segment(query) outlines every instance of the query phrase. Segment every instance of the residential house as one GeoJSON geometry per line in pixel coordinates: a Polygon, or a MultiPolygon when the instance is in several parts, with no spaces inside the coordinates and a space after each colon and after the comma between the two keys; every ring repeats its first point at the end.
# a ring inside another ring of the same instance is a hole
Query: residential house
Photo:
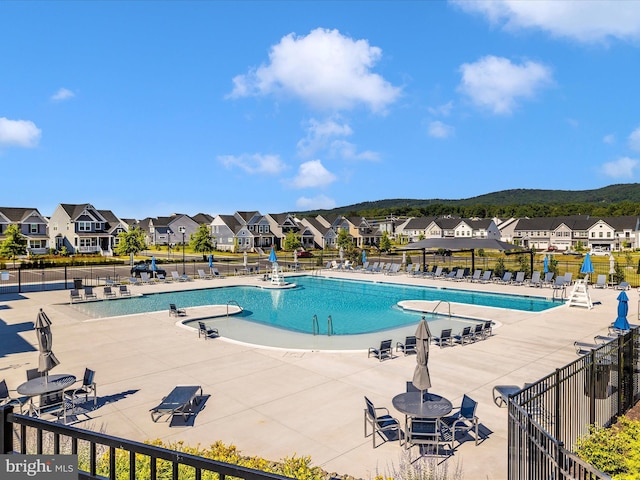
{"type": "Polygon", "coordinates": [[[9,225],[17,225],[20,232],[26,239],[27,243],[26,247],[29,254],[46,254],[49,250],[49,240],[47,232],[47,219],[41,215],[37,209],[33,208],[0,207],[0,242],[4,241],[6,237],[5,233],[9,225]]]}
{"type": "Polygon", "coordinates": [[[302,225],[305,231],[311,233],[313,237],[313,245],[308,248],[335,249],[337,245],[337,232],[329,226],[315,218],[304,217],[297,222],[302,225]]]}
{"type": "Polygon", "coordinates": [[[109,223],[118,219],[111,211],[99,210],[90,204],[59,204],[50,218],[48,231],[49,242],[56,250],[60,250],[64,247],[71,254],[100,254],[104,256],[109,256],[113,254],[114,234],[120,228],[125,228],[123,223],[118,222],[115,226],[109,223]]]}
{"type": "Polygon", "coordinates": [[[310,232],[305,232],[306,238],[303,238],[299,223],[296,220],[294,216],[286,213],[279,214],[267,214],[263,217],[268,223],[270,233],[273,235],[274,243],[278,248],[283,249],[284,241],[288,233],[293,232],[301,235],[301,244],[307,248],[313,244],[313,234],[310,232]]]}
{"type": "Polygon", "coordinates": [[[343,217],[348,226],[349,233],[352,237],[355,245],[360,248],[365,248],[379,245],[382,235],[379,229],[371,223],[364,217],[356,216],[349,217],[343,217]]]}

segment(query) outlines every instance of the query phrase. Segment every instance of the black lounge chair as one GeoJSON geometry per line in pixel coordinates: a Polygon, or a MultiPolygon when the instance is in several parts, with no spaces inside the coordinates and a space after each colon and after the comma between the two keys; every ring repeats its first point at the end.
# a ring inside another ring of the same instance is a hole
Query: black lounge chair
{"type": "Polygon", "coordinates": [[[111,286],[105,286],[103,296],[104,294],[104,298],[114,298],[116,295],[111,286]]]}
{"type": "Polygon", "coordinates": [[[376,434],[380,435],[385,441],[390,441],[401,440],[402,436],[402,429],[399,421],[390,415],[388,409],[384,407],[375,407],[371,401],[365,396],[365,401],[366,407],[364,411],[364,430],[365,438],[372,434],[373,448],[376,448],[376,434]],[[373,432],[369,434],[367,427],[370,424],[373,432]],[[382,411],[382,414],[377,413],[382,411]]]}
{"type": "Polygon", "coordinates": [[[478,429],[479,421],[476,415],[477,402],[466,395],[463,396],[462,402],[455,413],[442,419],[442,422],[451,429],[451,449],[454,446],[456,430],[460,430],[466,432],[474,430],[475,440],[475,445],[477,445],[479,437],[478,429]]]}
{"type": "Polygon", "coordinates": [[[397,342],[396,347],[396,352],[401,351],[406,355],[413,353],[417,353],[417,340],[415,336],[406,336],[405,343],[397,342]]]}
{"type": "Polygon", "coordinates": [[[97,299],[97,296],[95,292],[93,291],[93,287],[89,286],[85,286],[84,289],[84,294],[85,300],[93,299],[97,299]]]}
{"type": "Polygon", "coordinates": [[[169,309],[169,316],[177,316],[175,317],[182,316],[186,316],[187,314],[185,309],[176,307],[176,304],[171,303],[169,309]]]}
{"type": "Polygon", "coordinates": [[[130,296],[131,294],[131,293],[128,288],[127,285],[120,285],[119,288],[119,292],[121,296],[130,296]]]}
{"type": "Polygon", "coordinates": [[[80,301],[82,300],[82,296],[81,295],[77,289],[74,289],[70,290],[70,300],[73,304],[74,301],[80,301]]]}
{"type": "Polygon", "coordinates": [[[464,327],[461,333],[453,337],[455,342],[460,344],[463,345],[466,343],[472,343],[474,339],[474,335],[471,331],[472,326],[467,326],[465,327],[464,327]]]}
{"type": "Polygon", "coordinates": [[[368,350],[368,357],[373,355],[381,361],[385,358],[393,358],[392,349],[392,340],[382,340],[380,346],[377,350],[375,347],[370,347],[368,350]]]}
{"type": "Polygon", "coordinates": [[[205,339],[210,338],[214,338],[219,336],[219,331],[215,328],[210,328],[206,326],[204,322],[200,321],[198,322],[199,326],[199,338],[203,336],[204,336],[205,339]]]}
{"type": "Polygon", "coordinates": [[[493,400],[497,407],[502,407],[507,405],[510,397],[522,390],[522,387],[515,385],[498,385],[493,387],[493,400]]]}
{"type": "Polygon", "coordinates": [[[441,348],[446,345],[453,346],[452,329],[443,329],[439,337],[433,337],[432,340],[435,344],[438,344],[441,348]]]}
{"type": "Polygon", "coordinates": [[[175,414],[180,414],[186,423],[188,415],[195,414],[194,407],[198,405],[198,391],[202,397],[202,390],[201,386],[176,386],[167,396],[163,398],[161,403],[150,410],[152,421],[157,422],[162,416],[167,415],[172,419],[175,414]]]}
{"type": "Polygon", "coordinates": [[[475,328],[472,332],[472,338],[473,342],[486,339],[485,335],[484,334],[484,323],[479,323],[477,324],[476,324],[475,328]]]}

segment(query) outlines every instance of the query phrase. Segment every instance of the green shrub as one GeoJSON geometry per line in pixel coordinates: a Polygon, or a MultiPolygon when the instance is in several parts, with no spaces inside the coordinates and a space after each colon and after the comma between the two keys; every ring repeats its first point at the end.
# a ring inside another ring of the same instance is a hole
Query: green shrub
{"type": "Polygon", "coordinates": [[[578,439],[576,446],[576,452],[578,456],[599,470],[610,475],[616,480],[628,480],[640,478],[640,420],[631,420],[624,415],[618,419],[617,423],[610,428],[605,428],[592,425],[589,429],[589,433],[584,437],[578,439]]]}

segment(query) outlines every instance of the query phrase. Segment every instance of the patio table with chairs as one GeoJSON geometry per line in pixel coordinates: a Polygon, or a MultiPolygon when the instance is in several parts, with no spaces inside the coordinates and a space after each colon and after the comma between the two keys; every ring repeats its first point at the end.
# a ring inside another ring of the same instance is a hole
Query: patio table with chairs
{"type": "Polygon", "coordinates": [[[55,374],[57,375],[40,376],[32,379],[18,386],[16,390],[19,394],[29,397],[29,413],[35,416],[39,417],[45,414],[52,414],[66,422],[68,412],[72,414],[73,406],[72,402],[67,402],[64,397],[64,390],[70,386],[76,381],[76,376],[69,374],[55,374]],[[33,401],[38,398],[37,402],[33,401]]]}

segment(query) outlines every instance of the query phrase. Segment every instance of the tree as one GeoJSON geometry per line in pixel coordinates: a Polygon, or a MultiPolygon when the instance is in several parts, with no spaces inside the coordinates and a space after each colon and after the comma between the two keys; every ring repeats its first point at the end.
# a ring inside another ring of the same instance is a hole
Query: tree
{"type": "Polygon", "coordinates": [[[15,269],[15,260],[17,256],[27,254],[27,240],[20,232],[18,225],[12,224],[7,227],[5,234],[5,239],[0,246],[0,255],[13,260],[14,267],[15,269]]]}
{"type": "Polygon", "coordinates": [[[212,237],[206,224],[202,224],[191,238],[190,245],[194,252],[206,253],[211,252],[215,249],[213,244],[212,237]]]}
{"type": "Polygon", "coordinates": [[[289,231],[286,235],[283,244],[283,249],[287,251],[292,251],[302,246],[301,239],[299,234],[293,231],[289,231]]]}
{"type": "Polygon", "coordinates": [[[353,244],[352,238],[347,229],[340,229],[339,233],[338,231],[338,236],[336,241],[338,248],[341,247],[346,248],[353,244]]]}
{"type": "Polygon", "coordinates": [[[133,256],[146,248],[146,244],[144,234],[138,227],[133,227],[128,231],[121,232],[118,236],[119,243],[115,251],[117,255],[130,255],[131,260],[131,264],[133,264],[133,256]]]}
{"type": "Polygon", "coordinates": [[[383,230],[382,236],[380,242],[380,247],[379,245],[380,250],[384,252],[388,252],[391,248],[391,242],[387,232],[383,230]]]}

